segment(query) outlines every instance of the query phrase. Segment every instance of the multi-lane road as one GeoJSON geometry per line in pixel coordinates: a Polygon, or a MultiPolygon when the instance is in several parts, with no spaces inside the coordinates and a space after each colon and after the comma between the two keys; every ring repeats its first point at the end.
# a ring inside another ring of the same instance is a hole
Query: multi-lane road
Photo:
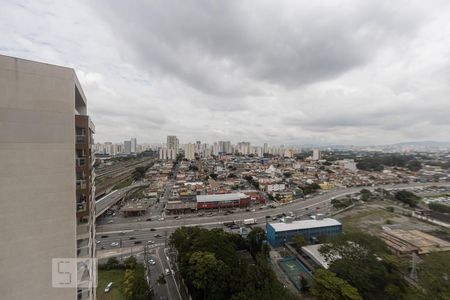
{"type": "Polygon", "coordinates": [[[146,231],[153,229],[160,231],[171,231],[175,228],[183,226],[205,226],[220,225],[224,222],[229,221],[242,221],[249,218],[255,218],[260,222],[266,219],[266,216],[271,216],[291,211],[298,215],[309,213],[325,205],[329,205],[330,201],[335,198],[359,192],[363,188],[371,190],[378,188],[383,188],[387,190],[398,189],[410,189],[436,185],[443,186],[450,186],[450,182],[441,182],[439,183],[417,183],[383,186],[357,187],[335,190],[317,195],[307,199],[294,201],[274,208],[267,208],[250,212],[242,210],[243,211],[227,215],[203,216],[196,215],[184,216],[180,219],[176,219],[169,217],[162,221],[157,220],[129,223],[124,223],[106,224],[97,226],[97,233],[105,233],[103,232],[117,233],[121,231],[134,231],[132,230],[146,231]]]}

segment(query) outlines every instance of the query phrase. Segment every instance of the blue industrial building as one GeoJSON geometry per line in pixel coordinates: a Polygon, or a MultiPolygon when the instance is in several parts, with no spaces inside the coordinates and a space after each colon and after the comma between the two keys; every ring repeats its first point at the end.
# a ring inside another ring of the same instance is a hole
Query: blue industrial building
{"type": "Polygon", "coordinates": [[[312,241],[320,236],[333,236],[342,233],[342,225],[339,221],[329,218],[316,220],[313,219],[307,220],[293,221],[289,222],[269,223],[266,225],[267,237],[268,242],[274,247],[278,247],[287,242],[291,242],[294,237],[298,235],[303,235],[307,241],[312,241]]]}

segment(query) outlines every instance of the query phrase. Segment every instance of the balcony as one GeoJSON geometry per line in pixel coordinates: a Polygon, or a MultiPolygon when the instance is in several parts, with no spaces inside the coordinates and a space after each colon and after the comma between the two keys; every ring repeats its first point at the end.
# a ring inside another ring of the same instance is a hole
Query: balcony
{"type": "Polygon", "coordinates": [[[79,189],[86,189],[87,186],[86,181],[87,180],[76,180],[76,188],[79,189]]]}
{"type": "Polygon", "coordinates": [[[86,142],[86,135],[75,135],[75,140],[76,144],[85,144],[86,142]]]}
{"type": "Polygon", "coordinates": [[[77,157],[75,158],[76,162],[76,166],[85,166],[87,161],[86,157],[77,157]]]}
{"type": "Polygon", "coordinates": [[[87,202],[83,202],[85,203],[77,203],[76,206],[77,212],[82,212],[87,210],[87,206],[88,208],[87,202]]]}

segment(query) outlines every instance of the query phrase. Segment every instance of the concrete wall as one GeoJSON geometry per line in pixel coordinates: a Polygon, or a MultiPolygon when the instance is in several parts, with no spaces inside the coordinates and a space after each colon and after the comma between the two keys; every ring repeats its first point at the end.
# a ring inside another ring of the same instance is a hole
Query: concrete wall
{"type": "Polygon", "coordinates": [[[52,258],[76,258],[75,179],[75,155],[74,132],[75,88],[74,73],[71,69],[2,56],[0,56],[0,239],[0,298],[5,300],[14,299],[76,299],[76,289],[52,289],[51,264],[52,258]]]}

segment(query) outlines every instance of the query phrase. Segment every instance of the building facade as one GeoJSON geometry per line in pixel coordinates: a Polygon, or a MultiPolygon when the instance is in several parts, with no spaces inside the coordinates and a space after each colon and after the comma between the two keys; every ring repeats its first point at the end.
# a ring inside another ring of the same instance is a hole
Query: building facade
{"type": "Polygon", "coordinates": [[[220,194],[204,195],[200,195],[196,196],[197,205],[197,209],[215,209],[222,208],[243,207],[247,207],[250,203],[251,199],[248,195],[241,193],[230,193],[228,194],[220,194]]]}
{"type": "Polygon", "coordinates": [[[10,300],[35,299],[95,299],[95,290],[90,284],[94,274],[88,270],[81,274],[87,285],[70,288],[52,288],[52,260],[58,258],[95,258],[95,207],[94,196],[95,192],[92,149],[94,126],[87,115],[87,101],[73,69],[4,56],[0,55],[0,167],[0,235],[2,239],[0,246],[0,265],[3,271],[0,275],[0,288],[1,298],[10,300]]]}
{"type": "Polygon", "coordinates": [[[322,236],[328,236],[337,235],[342,233],[342,226],[340,222],[334,219],[326,218],[327,219],[315,220],[305,220],[288,222],[270,223],[266,224],[267,238],[268,242],[274,247],[279,247],[292,240],[295,236],[300,235],[313,242],[318,238],[322,236]]]}
{"type": "Polygon", "coordinates": [[[175,150],[176,155],[178,154],[179,150],[179,141],[177,137],[175,136],[167,136],[167,148],[170,149],[175,150]]]}

